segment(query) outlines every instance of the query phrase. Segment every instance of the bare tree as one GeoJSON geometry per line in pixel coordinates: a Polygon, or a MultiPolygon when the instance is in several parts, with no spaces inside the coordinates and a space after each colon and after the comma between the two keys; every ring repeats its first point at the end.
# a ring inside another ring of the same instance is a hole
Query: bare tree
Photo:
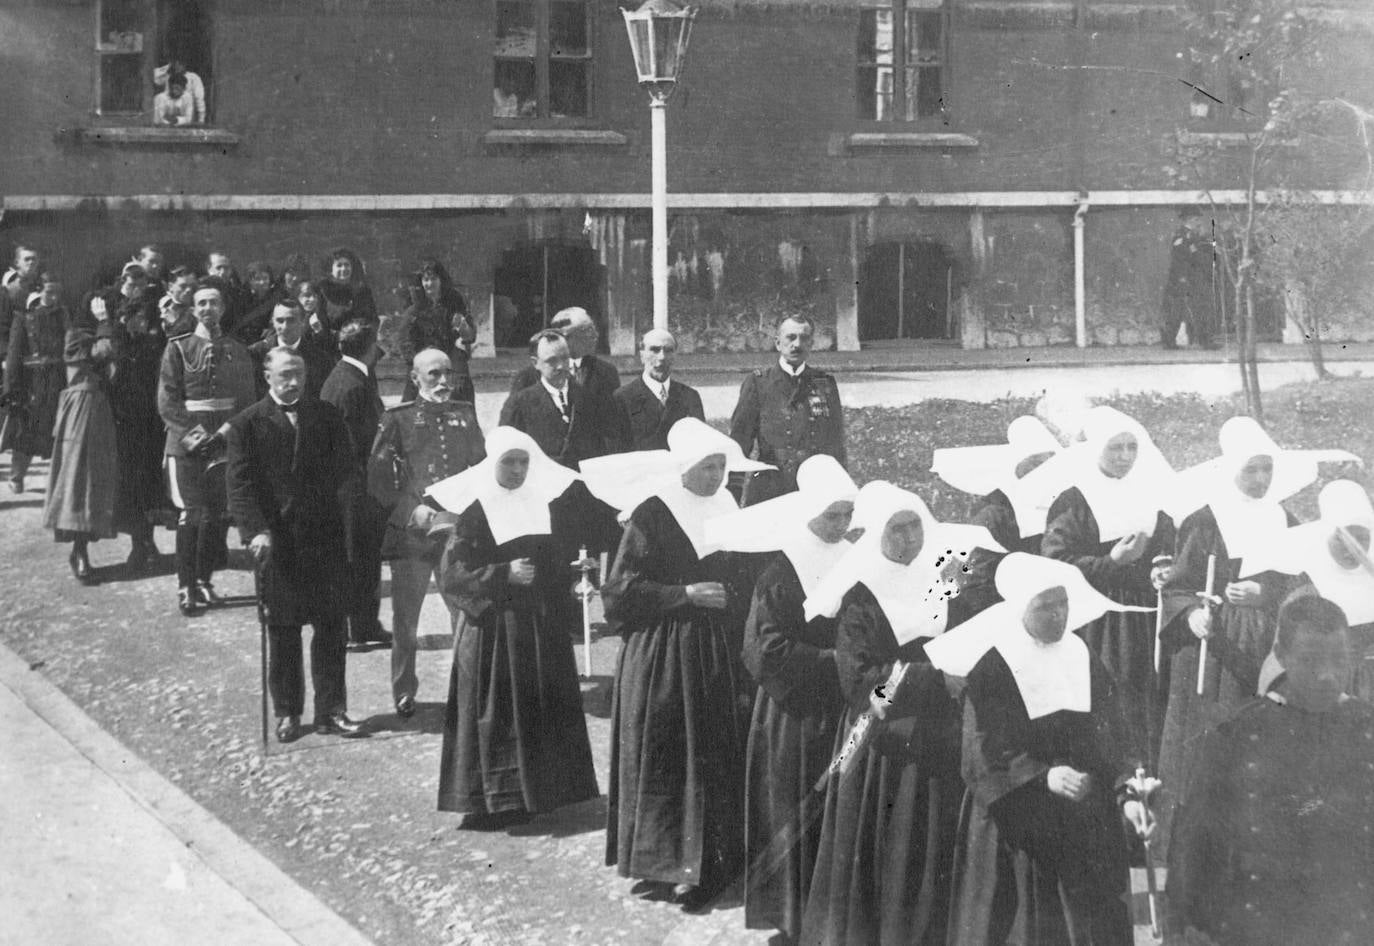
{"type": "Polygon", "coordinates": [[[1179,132],[1175,173],[1180,181],[1199,185],[1212,207],[1216,252],[1230,292],[1237,331],[1239,364],[1247,413],[1264,421],[1257,363],[1256,289],[1271,288],[1294,294],[1290,311],[1301,317],[1318,372],[1323,375],[1319,326],[1326,282],[1339,267],[1345,247],[1368,230],[1368,209],[1340,214],[1312,206],[1312,186],[1369,187],[1374,180],[1374,164],[1369,147],[1369,113],[1345,100],[1322,96],[1320,85],[1337,33],[1308,15],[1303,0],[1191,0],[1185,23],[1189,73],[1185,80],[1194,90],[1192,114],[1199,127],[1179,132]],[[1239,183],[1243,199],[1232,204],[1215,200],[1218,180],[1239,183]]]}

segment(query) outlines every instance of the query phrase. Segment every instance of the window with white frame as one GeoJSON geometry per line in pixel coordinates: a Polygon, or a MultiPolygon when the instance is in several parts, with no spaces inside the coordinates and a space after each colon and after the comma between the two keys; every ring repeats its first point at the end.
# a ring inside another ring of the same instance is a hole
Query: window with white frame
{"type": "Polygon", "coordinates": [[[496,0],[493,100],[493,117],[500,119],[578,119],[592,116],[592,4],[586,0],[496,0]]]}
{"type": "Polygon", "coordinates": [[[893,123],[948,122],[948,13],[942,0],[869,0],[870,4],[859,11],[856,94],[857,116],[860,121],[893,123]]]}
{"type": "Polygon", "coordinates": [[[170,96],[171,77],[182,73],[187,81],[185,106],[164,112],[161,124],[205,124],[209,118],[212,64],[211,59],[211,33],[208,0],[96,0],[96,115],[116,120],[142,120],[157,113],[160,93],[170,96]]]}

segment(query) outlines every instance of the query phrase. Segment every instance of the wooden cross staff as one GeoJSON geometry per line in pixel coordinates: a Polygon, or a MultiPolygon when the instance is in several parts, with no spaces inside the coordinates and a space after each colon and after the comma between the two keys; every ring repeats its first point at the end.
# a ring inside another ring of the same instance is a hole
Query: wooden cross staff
{"type": "MultiPolygon", "coordinates": [[[[1203,602],[1203,607],[1210,610],[1213,605],[1220,602],[1220,598],[1213,593],[1216,569],[1216,554],[1209,554],[1204,589],[1199,595],[1203,602]]],[[[1204,638],[1200,640],[1196,690],[1198,696],[1204,695],[1205,689],[1205,670],[1208,652],[1208,639],[1204,638]]]]}

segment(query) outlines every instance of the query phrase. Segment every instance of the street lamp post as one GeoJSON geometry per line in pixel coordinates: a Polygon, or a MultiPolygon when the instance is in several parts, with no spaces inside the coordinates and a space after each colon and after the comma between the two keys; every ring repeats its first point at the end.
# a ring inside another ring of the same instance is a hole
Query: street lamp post
{"type": "Polygon", "coordinates": [[[669,0],[647,0],[637,10],[622,10],[634,58],[639,83],[648,90],[651,101],[653,260],[653,324],[656,329],[668,330],[668,243],[666,177],[666,105],[674,90],[684,64],[696,9],[681,7],[669,0]]]}

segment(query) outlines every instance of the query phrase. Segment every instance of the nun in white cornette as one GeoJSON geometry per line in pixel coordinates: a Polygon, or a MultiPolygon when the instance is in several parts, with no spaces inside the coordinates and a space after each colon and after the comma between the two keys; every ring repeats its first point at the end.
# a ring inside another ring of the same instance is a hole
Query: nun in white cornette
{"type": "Polygon", "coordinates": [[[440,565],[440,590],[461,617],[457,630],[444,728],[438,808],[465,814],[464,828],[493,829],[528,820],[531,815],[598,796],[571,639],[581,622],[571,592],[574,576],[570,564],[589,535],[605,535],[615,528],[614,511],[588,495],[575,473],[550,460],[527,434],[503,425],[487,434],[485,461],[430,488],[429,495],[446,510],[441,527],[452,528],[440,565]]]}
{"type": "Polygon", "coordinates": [[[847,714],[837,733],[835,751],[844,751],[851,726],[867,710],[882,718],[873,739],[855,755],[849,773],[829,779],[815,869],[802,922],[800,941],[806,944],[897,946],[944,945],[949,902],[950,868],[962,785],[959,774],[959,709],[942,673],[928,661],[925,646],[964,616],[956,581],[967,552],[975,547],[998,548],[985,529],[937,522],[919,497],[886,482],[868,483],[855,500],[855,524],[865,530],[854,546],[806,599],[805,617],[832,616],[837,620],[835,662],[847,714]]]}
{"type": "Polygon", "coordinates": [[[845,713],[835,666],[835,617],[818,615],[808,621],[803,611],[806,597],[845,554],[857,486],[835,458],[819,454],[804,461],[797,471],[798,490],[707,522],[707,539],[729,551],[770,554],[754,587],[744,631],[743,664],[758,686],[747,742],[745,831],[746,853],[745,918],[748,929],[778,929],[791,939],[798,935],[820,832],[820,820],[803,823],[802,803],[830,761],[837,725],[845,713]],[[776,851],[778,838],[795,839],[795,843],[776,851]]]}
{"type": "MultiPolygon", "coordinates": [[[[742,583],[734,554],[717,550],[706,538],[706,522],[738,510],[724,483],[728,472],[763,468],[744,458],[735,441],[695,419],[679,420],[668,433],[670,468],[628,518],[616,561],[602,591],[608,619],[617,622],[624,638],[614,683],[606,860],[623,876],[638,879],[633,892],[680,903],[686,910],[704,906],[743,868],[744,718],[735,705],[744,688],[739,646],[753,584],[742,583]]],[[[640,458],[625,465],[641,480],[653,469],[640,458]]],[[[596,493],[610,495],[605,471],[594,471],[596,493]]]]}
{"type": "MultiPolygon", "coordinates": [[[[1063,484],[1049,510],[1040,554],[1075,565],[1097,592],[1124,604],[1154,608],[1157,588],[1165,579],[1164,560],[1174,553],[1175,527],[1165,510],[1175,475],[1141,424],[1111,407],[1097,406],[1086,413],[1082,440],[1031,474],[1040,489],[1046,481],[1063,484]]],[[[1077,630],[1115,679],[1138,743],[1148,746],[1153,763],[1162,729],[1166,683],[1156,680],[1154,665],[1155,620],[1152,614],[1111,612],[1077,630]]]]}
{"type": "Polygon", "coordinates": [[[926,650],[934,666],[966,680],[962,733],[962,773],[966,784],[954,858],[954,890],[948,943],[952,946],[1064,946],[1079,944],[1131,946],[1134,931],[1125,899],[1129,892],[1129,857],[1122,815],[1145,831],[1146,814],[1141,802],[1130,796],[1127,783],[1142,760],[1141,751],[1130,739],[1112,678],[1082,640],[1071,631],[1123,607],[1097,593],[1072,565],[1022,553],[1011,553],[1000,563],[995,582],[1003,600],[930,644],[926,650]]]}
{"type": "MultiPolygon", "coordinates": [[[[1246,558],[1246,566],[1252,570],[1273,569],[1297,576],[1317,594],[1340,607],[1347,620],[1356,667],[1348,692],[1364,701],[1374,702],[1374,561],[1370,556],[1371,536],[1374,531],[1374,507],[1365,488],[1353,480],[1337,480],[1325,485],[1318,497],[1319,519],[1287,530],[1277,544],[1246,558]]],[[[1282,665],[1271,651],[1260,674],[1257,693],[1264,696],[1281,677],[1282,665]]]]}
{"type": "MultiPolygon", "coordinates": [[[[959,490],[982,497],[970,521],[974,525],[984,526],[1003,549],[1039,553],[1045,524],[1045,512],[1054,495],[1038,496],[1030,489],[1037,481],[1027,475],[1062,450],[1058,439],[1039,418],[1027,414],[1014,419],[1007,428],[1007,443],[934,450],[931,471],[959,490]]],[[[971,554],[961,590],[974,613],[996,602],[994,575],[1003,554],[980,549],[971,554]]]]}
{"type": "MultiPolygon", "coordinates": [[[[1166,843],[1175,807],[1185,802],[1196,750],[1206,732],[1255,696],[1261,665],[1272,649],[1279,605],[1296,586],[1297,579],[1278,570],[1250,571],[1242,563],[1285,542],[1285,532],[1297,522],[1279,503],[1317,479],[1319,457],[1307,451],[1285,451],[1250,417],[1227,419],[1219,433],[1221,456],[1180,473],[1172,511],[1180,521],[1174,562],[1165,586],[1162,652],[1168,663],[1169,690],[1158,771],[1166,787],[1162,796],[1163,834],[1166,843]],[[1218,596],[1220,604],[1204,604],[1199,591],[1218,596]],[[1205,589],[1211,561],[1212,587],[1205,589]],[[1208,640],[1203,662],[1201,640],[1208,640]]],[[[1336,454],[1322,459],[1344,459],[1336,454]]]]}

